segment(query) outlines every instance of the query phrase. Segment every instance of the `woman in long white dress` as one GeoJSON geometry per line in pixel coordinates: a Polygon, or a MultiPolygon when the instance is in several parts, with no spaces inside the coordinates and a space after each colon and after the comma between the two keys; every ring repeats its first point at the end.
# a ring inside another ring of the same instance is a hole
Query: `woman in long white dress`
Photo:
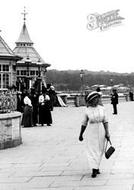
{"type": "Polygon", "coordinates": [[[108,121],[105,113],[104,106],[99,105],[100,93],[95,91],[93,91],[88,95],[86,99],[87,103],[87,106],[82,123],[79,138],[80,141],[83,141],[83,133],[86,141],[87,157],[89,162],[89,166],[92,170],[92,175],[90,176],[94,178],[98,175],[96,174],[100,174],[99,168],[100,164],[104,151],[105,142],[106,138],[108,141],[110,138],[108,127],[108,121]]]}

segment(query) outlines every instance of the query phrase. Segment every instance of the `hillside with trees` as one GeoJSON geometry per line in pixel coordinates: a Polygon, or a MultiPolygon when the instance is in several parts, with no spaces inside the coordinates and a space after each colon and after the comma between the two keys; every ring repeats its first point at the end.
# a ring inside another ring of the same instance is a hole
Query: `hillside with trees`
{"type": "MultiPolygon", "coordinates": [[[[83,84],[86,88],[87,85],[89,87],[96,84],[103,85],[108,85],[106,86],[121,84],[121,83],[125,86],[134,86],[134,73],[121,73],[111,72],[99,71],[97,72],[84,70],[83,80],[83,84]]],[[[51,83],[55,86],[56,90],[66,91],[70,90],[74,90],[75,91],[80,90],[81,86],[80,70],[65,70],[61,71],[57,70],[48,70],[47,73],[47,83],[51,83]]]]}

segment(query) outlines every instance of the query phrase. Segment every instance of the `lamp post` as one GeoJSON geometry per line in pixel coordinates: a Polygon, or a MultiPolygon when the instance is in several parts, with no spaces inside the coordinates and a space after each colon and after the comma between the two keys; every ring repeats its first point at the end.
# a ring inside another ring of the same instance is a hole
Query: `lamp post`
{"type": "Polygon", "coordinates": [[[111,77],[110,82],[111,88],[110,92],[112,95],[113,87],[113,79],[111,77]]]}
{"type": "Polygon", "coordinates": [[[83,83],[84,85],[83,81],[84,82],[83,78],[84,80],[84,74],[85,74],[83,70],[81,70],[80,73],[81,86],[81,95],[83,95],[83,83]]]}
{"type": "Polygon", "coordinates": [[[113,79],[111,77],[110,82],[111,86],[113,86],[113,79]]]}

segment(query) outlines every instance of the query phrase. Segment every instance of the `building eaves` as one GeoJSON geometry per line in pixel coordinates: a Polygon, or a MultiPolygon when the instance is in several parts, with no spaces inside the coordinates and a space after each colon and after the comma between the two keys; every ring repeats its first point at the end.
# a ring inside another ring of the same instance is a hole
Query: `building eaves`
{"type": "Polygon", "coordinates": [[[0,55],[13,56],[15,56],[14,52],[10,49],[6,42],[5,42],[1,36],[0,37],[0,55]]]}

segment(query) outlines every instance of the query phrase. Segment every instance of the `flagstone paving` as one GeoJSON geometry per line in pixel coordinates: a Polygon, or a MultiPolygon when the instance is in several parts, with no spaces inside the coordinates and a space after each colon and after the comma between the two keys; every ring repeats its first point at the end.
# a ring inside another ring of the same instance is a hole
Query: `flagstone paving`
{"type": "Polygon", "coordinates": [[[112,115],[112,104],[106,104],[104,105],[106,109],[108,117],[112,143],[116,150],[114,154],[108,160],[103,157],[100,170],[101,170],[101,174],[96,177],[98,178],[91,178],[91,172],[89,169],[84,147],[84,142],[79,142],[78,139],[82,117],[83,115],[84,107],[75,107],[71,106],[67,107],[56,107],[52,113],[53,119],[53,125],[50,127],[45,126],[43,127],[39,126],[31,128],[22,128],[22,134],[23,144],[17,147],[3,150],[0,150],[0,190],[58,190],[130,190],[134,190],[134,102],[121,102],[118,106],[118,115],[112,115]]]}

